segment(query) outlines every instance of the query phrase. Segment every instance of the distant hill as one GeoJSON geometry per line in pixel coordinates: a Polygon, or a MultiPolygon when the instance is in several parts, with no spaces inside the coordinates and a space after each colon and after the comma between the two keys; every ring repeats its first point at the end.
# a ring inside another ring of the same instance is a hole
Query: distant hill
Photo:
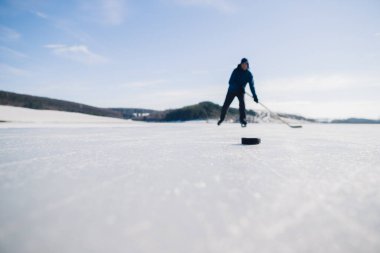
{"type": "MultiPolygon", "coordinates": [[[[156,110],[136,108],[100,108],[84,104],[61,100],[44,97],[35,96],[4,91],[0,91],[0,105],[7,105],[35,109],[52,110],[83,113],[93,115],[136,120],[142,121],[159,122],[172,122],[196,120],[202,120],[215,119],[219,118],[221,107],[220,105],[210,102],[204,102],[176,109],[172,109],[160,111],[156,110]]],[[[247,120],[250,122],[268,122],[275,121],[268,112],[258,112],[251,110],[247,110],[247,120]]],[[[238,122],[239,116],[239,110],[235,108],[229,108],[226,118],[226,121],[238,122]]],[[[289,119],[306,121],[311,122],[316,122],[315,120],[305,118],[300,116],[288,114],[282,114],[281,116],[289,119]]]]}
{"type": "Polygon", "coordinates": [[[128,119],[142,118],[143,117],[154,113],[158,113],[159,111],[149,109],[133,108],[107,108],[109,109],[117,112],[121,114],[123,118],[128,119]]]}
{"type": "MultiPolygon", "coordinates": [[[[175,109],[170,109],[162,111],[155,111],[147,115],[135,118],[135,120],[149,121],[168,122],[188,121],[193,120],[201,120],[216,119],[220,117],[221,106],[211,102],[207,101],[193,105],[187,106],[181,108],[175,109]]],[[[239,114],[239,110],[235,108],[230,108],[227,114],[226,119],[227,120],[237,121],[239,114]]],[[[256,112],[252,110],[248,110],[246,115],[252,117],[256,116],[256,112]]]]}
{"type": "MultiPolygon", "coordinates": [[[[93,115],[117,118],[129,119],[141,121],[156,122],[175,122],[195,120],[201,120],[218,119],[220,115],[221,106],[217,104],[208,101],[180,108],[164,110],[162,111],[138,108],[101,108],[74,102],[67,101],[43,97],[27,95],[4,91],[0,91],[0,105],[7,105],[34,109],[55,110],[60,111],[75,112],[93,115]]],[[[280,116],[291,122],[330,123],[371,124],[380,124],[380,120],[373,120],[358,118],[352,118],[340,120],[325,121],[321,121],[292,114],[279,113],[280,116]]],[[[247,110],[247,120],[250,122],[277,122],[279,121],[267,112],[260,110],[256,111],[252,110],[247,110]]],[[[235,108],[229,108],[225,121],[235,122],[239,122],[239,110],[235,108]]]]}
{"type": "Polygon", "coordinates": [[[0,91],[0,105],[7,105],[27,108],[34,109],[55,110],[60,111],[75,112],[93,115],[110,117],[119,118],[123,118],[122,113],[112,110],[104,108],[100,108],[78,103],[61,100],[43,97],[14,93],[12,92],[0,91]]]}
{"type": "MultiPolygon", "coordinates": [[[[221,106],[218,105],[211,102],[204,102],[194,105],[186,106],[182,108],[165,110],[161,111],[148,109],[134,108],[100,108],[84,104],[67,101],[44,97],[35,96],[4,91],[0,91],[0,105],[8,105],[33,109],[52,110],[83,113],[93,115],[137,120],[141,121],[160,122],[170,122],[196,120],[205,120],[218,118],[220,114],[221,106]]],[[[230,108],[226,117],[226,120],[231,121],[238,121],[239,113],[238,109],[234,108],[230,108]]],[[[255,111],[248,110],[247,113],[248,120],[253,121],[252,119],[257,115],[255,111]]]]}
{"type": "Polygon", "coordinates": [[[375,120],[360,118],[350,118],[346,119],[333,120],[329,123],[336,123],[340,124],[344,123],[355,124],[380,124],[380,120],[375,120]]]}

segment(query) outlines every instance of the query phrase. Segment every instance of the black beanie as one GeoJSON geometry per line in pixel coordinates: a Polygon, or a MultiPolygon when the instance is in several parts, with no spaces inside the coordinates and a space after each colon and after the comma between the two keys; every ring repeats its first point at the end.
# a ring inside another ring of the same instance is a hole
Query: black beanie
{"type": "Polygon", "coordinates": [[[248,63],[248,60],[245,58],[244,57],[241,61],[241,64],[246,63],[248,63]]]}

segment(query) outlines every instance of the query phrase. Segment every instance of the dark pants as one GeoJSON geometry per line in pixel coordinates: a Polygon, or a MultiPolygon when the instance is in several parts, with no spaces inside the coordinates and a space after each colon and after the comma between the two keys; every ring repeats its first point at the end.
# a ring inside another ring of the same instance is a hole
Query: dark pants
{"type": "Polygon", "coordinates": [[[240,122],[244,121],[246,117],[245,106],[244,97],[244,93],[240,92],[236,93],[237,92],[232,92],[228,91],[228,92],[225,99],[221,112],[220,120],[223,121],[225,118],[227,111],[229,107],[233,101],[236,95],[237,98],[238,96],[239,103],[240,121],[240,122]]]}

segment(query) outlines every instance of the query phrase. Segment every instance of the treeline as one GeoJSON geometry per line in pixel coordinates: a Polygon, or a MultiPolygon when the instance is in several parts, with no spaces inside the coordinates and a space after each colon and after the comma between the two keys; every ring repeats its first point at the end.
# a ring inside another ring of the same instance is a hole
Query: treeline
{"type": "Polygon", "coordinates": [[[0,105],[7,105],[12,106],[23,107],[32,109],[55,110],[60,111],[75,112],[93,115],[100,116],[112,117],[117,118],[123,118],[122,113],[112,110],[104,108],[100,108],[79,103],[72,102],[61,100],[43,97],[27,95],[10,92],[4,91],[0,91],[0,105]]]}
{"type": "MultiPolygon", "coordinates": [[[[0,91],[0,105],[7,105],[35,109],[54,110],[71,112],[75,112],[93,115],[136,120],[142,121],[161,122],[172,122],[196,120],[206,120],[219,118],[221,107],[217,104],[210,102],[204,102],[176,109],[172,109],[160,111],[156,110],[136,108],[101,108],[83,104],[44,97],[34,96],[4,91],[0,91]]],[[[368,124],[379,124],[380,120],[375,120],[360,118],[354,118],[326,121],[318,121],[313,119],[291,114],[287,114],[281,113],[280,116],[285,118],[310,122],[333,123],[368,124]]],[[[226,120],[238,122],[239,116],[239,110],[235,108],[230,108],[227,113],[226,120]]],[[[252,110],[247,110],[247,120],[251,122],[259,122],[261,117],[265,117],[252,110]]]]}
{"type": "Polygon", "coordinates": [[[380,124],[380,120],[376,120],[361,118],[349,118],[347,119],[339,119],[333,120],[329,123],[346,124],[344,123],[351,124],[380,124]]]}
{"type": "MultiPolygon", "coordinates": [[[[202,120],[217,119],[220,115],[221,107],[217,104],[210,102],[206,101],[193,105],[187,106],[177,109],[171,109],[163,111],[157,111],[153,112],[148,116],[144,116],[134,119],[145,121],[170,122],[186,121],[195,120],[202,120]]],[[[230,108],[227,114],[226,119],[227,120],[237,121],[239,116],[239,110],[235,108],[230,108]]],[[[256,112],[252,110],[248,110],[246,115],[252,117],[256,116],[256,112]]]]}

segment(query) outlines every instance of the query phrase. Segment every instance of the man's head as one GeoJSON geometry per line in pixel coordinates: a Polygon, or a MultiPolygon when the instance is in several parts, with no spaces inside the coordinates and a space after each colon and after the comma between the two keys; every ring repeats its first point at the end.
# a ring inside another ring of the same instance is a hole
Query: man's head
{"type": "Polygon", "coordinates": [[[245,58],[244,57],[241,61],[240,65],[243,70],[245,71],[249,68],[249,64],[247,59],[245,58]]]}

